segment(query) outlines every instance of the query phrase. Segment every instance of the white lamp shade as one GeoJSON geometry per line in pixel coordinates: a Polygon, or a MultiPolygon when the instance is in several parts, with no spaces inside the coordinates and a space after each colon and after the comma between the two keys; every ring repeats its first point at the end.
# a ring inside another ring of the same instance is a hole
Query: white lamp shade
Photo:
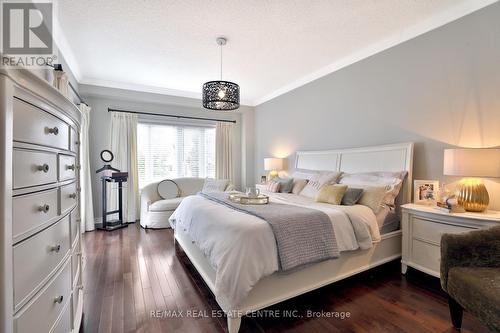
{"type": "Polygon", "coordinates": [[[457,149],[444,149],[444,169],[443,171],[445,175],[468,177],[489,177],[493,178],[500,177],[500,149],[496,148],[461,148],[457,149]]]}
{"type": "Polygon", "coordinates": [[[281,158],[265,158],[264,161],[264,169],[267,171],[275,171],[282,170],[283,168],[283,159],[281,158]]]}

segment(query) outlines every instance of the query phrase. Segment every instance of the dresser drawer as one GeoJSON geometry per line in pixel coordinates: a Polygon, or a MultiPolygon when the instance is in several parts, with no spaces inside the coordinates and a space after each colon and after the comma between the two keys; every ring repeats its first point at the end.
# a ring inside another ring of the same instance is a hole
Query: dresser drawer
{"type": "Polygon", "coordinates": [[[79,140],[78,132],[73,128],[71,126],[70,131],[70,150],[75,153],[78,152],[80,143],[79,140]]]}
{"type": "Polygon", "coordinates": [[[59,180],[61,181],[73,179],[76,177],[76,160],[74,156],[60,154],[58,155],[59,163],[58,162],[59,170],[59,180]]]}
{"type": "Polygon", "coordinates": [[[58,217],[58,203],[57,188],[51,190],[15,197],[13,199],[13,240],[16,242],[44,227],[44,224],[48,223],[58,217]]]}
{"type": "Polygon", "coordinates": [[[63,215],[68,212],[71,208],[75,206],[77,202],[77,198],[76,183],[71,183],[60,188],[60,197],[61,215],[63,215]]]}
{"type": "Polygon", "coordinates": [[[78,242],[72,252],[71,261],[73,262],[71,263],[72,269],[72,285],[76,285],[75,281],[77,281],[79,276],[81,273],[81,251],[79,242],[78,242]]]}
{"type": "Polygon", "coordinates": [[[414,239],[412,242],[412,257],[414,263],[423,267],[439,275],[440,269],[440,259],[441,255],[440,250],[440,246],[424,242],[414,239]]]}
{"type": "Polygon", "coordinates": [[[428,221],[417,217],[413,217],[412,223],[413,231],[413,238],[422,240],[430,242],[439,245],[441,240],[441,236],[446,233],[454,234],[459,233],[470,231],[475,229],[446,224],[428,221]]]}
{"type": "Polygon", "coordinates": [[[77,331],[78,333],[78,328],[75,327],[75,321],[78,315],[79,315],[78,311],[80,303],[83,301],[83,290],[79,287],[73,290],[72,301],[72,326],[76,333],[77,331]]]}
{"type": "Polygon", "coordinates": [[[78,236],[80,232],[80,226],[79,211],[79,207],[77,207],[71,212],[70,219],[70,226],[71,240],[71,244],[75,244],[75,240],[78,236]]]}
{"type": "Polygon", "coordinates": [[[26,308],[22,309],[15,317],[15,333],[49,332],[54,325],[57,319],[62,312],[71,295],[70,274],[70,265],[68,260],[64,267],[55,278],[51,280],[43,290],[37,295],[33,301],[28,304],[26,308]]]}
{"type": "MultiPolygon", "coordinates": [[[[55,224],[32,237],[14,246],[13,250],[14,304],[17,309],[22,301],[33,293],[32,292],[44,282],[48,276],[61,262],[68,253],[70,249],[69,238],[69,217],[66,216],[55,224]]],[[[70,275],[67,280],[71,280],[70,275]]]]}
{"type": "Polygon", "coordinates": [[[67,333],[71,332],[72,329],[71,324],[71,303],[69,302],[68,301],[58,321],[51,332],[49,333],[67,333]]]}
{"type": "Polygon", "coordinates": [[[69,150],[69,125],[60,119],[38,108],[20,100],[14,98],[13,129],[13,137],[15,141],[30,143],[69,150]]]}
{"type": "Polygon", "coordinates": [[[14,178],[13,185],[14,189],[38,185],[48,184],[57,182],[57,155],[53,153],[29,150],[13,149],[13,174],[14,178]]]}

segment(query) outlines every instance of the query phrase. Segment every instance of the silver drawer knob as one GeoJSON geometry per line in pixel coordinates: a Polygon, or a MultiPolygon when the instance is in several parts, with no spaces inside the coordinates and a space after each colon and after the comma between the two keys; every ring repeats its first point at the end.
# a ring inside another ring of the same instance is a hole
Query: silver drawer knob
{"type": "Polygon", "coordinates": [[[72,165],[68,165],[67,164],[66,169],[71,170],[75,170],[75,166],[73,163],[72,165]]]}
{"type": "Polygon", "coordinates": [[[69,198],[74,199],[78,198],[77,197],[77,194],[75,193],[73,193],[69,195],[69,198]]]}
{"type": "Polygon", "coordinates": [[[60,249],[61,249],[61,245],[59,244],[55,245],[54,245],[50,247],[50,251],[52,252],[59,253],[60,249]]]}
{"type": "Polygon", "coordinates": [[[74,143],[75,145],[79,145],[80,143],[80,141],[75,141],[74,143]]]}
{"type": "Polygon", "coordinates": [[[45,213],[47,213],[49,210],[50,206],[47,204],[45,204],[41,206],[38,209],[38,211],[45,213]]]}
{"type": "Polygon", "coordinates": [[[47,133],[51,134],[58,135],[59,131],[57,127],[50,128],[46,127],[46,129],[47,133]]]}
{"type": "Polygon", "coordinates": [[[58,303],[59,304],[63,302],[64,297],[62,295],[60,296],[59,296],[55,298],[54,299],[54,303],[58,303]]]}
{"type": "Polygon", "coordinates": [[[42,172],[47,173],[49,170],[49,166],[48,164],[45,164],[37,166],[37,170],[40,171],[44,171],[42,172]]]}

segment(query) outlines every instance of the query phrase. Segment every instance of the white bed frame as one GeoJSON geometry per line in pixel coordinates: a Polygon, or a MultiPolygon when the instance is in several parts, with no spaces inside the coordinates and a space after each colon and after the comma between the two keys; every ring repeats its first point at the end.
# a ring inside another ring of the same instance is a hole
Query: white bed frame
{"type": "MultiPolygon", "coordinates": [[[[229,309],[223,304],[218,303],[227,314],[228,326],[229,333],[237,333],[241,323],[241,316],[264,308],[324,286],[401,257],[401,230],[392,232],[382,235],[381,241],[368,250],[360,250],[343,252],[339,259],[324,261],[289,274],[273,274],[262,279],[256,284],[238,310],[229,309]]],[[[300,151],[296,153],[295,169],[332,170],[347,172],[391,171],[395,172],[405,170],[409,172],[397,201],[399,205],[410,202],[411,194],[413,155],[413,143],[405,143],[388,145],[323,151],[300,151]]],[[[187,235],[176,228],[174,234],[176,242],[180,245],[211,291],[216,295],[215,286],[215,271],[210,265],[208,260],[187,235]]]]}

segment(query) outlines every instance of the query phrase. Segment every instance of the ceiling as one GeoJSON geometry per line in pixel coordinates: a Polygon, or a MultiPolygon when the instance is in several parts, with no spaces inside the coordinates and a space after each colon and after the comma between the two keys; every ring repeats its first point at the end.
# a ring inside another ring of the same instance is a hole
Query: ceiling
{"type": "Polygon", "coordinates": [[[58,23],[62,32],[59,37],[61,50],[80,83],[90,84],[190,97],[200,97],[202,82],[219,78],[219,48],[215,41],[217,35],[227,36],[228,43],[223,50],[223,78],[240,84],[243,104],[256,105],[324,75],[458,18],[493,2],[492,0],[226,0],[84,0],[64,0],[58,2],[58,23]]]}

